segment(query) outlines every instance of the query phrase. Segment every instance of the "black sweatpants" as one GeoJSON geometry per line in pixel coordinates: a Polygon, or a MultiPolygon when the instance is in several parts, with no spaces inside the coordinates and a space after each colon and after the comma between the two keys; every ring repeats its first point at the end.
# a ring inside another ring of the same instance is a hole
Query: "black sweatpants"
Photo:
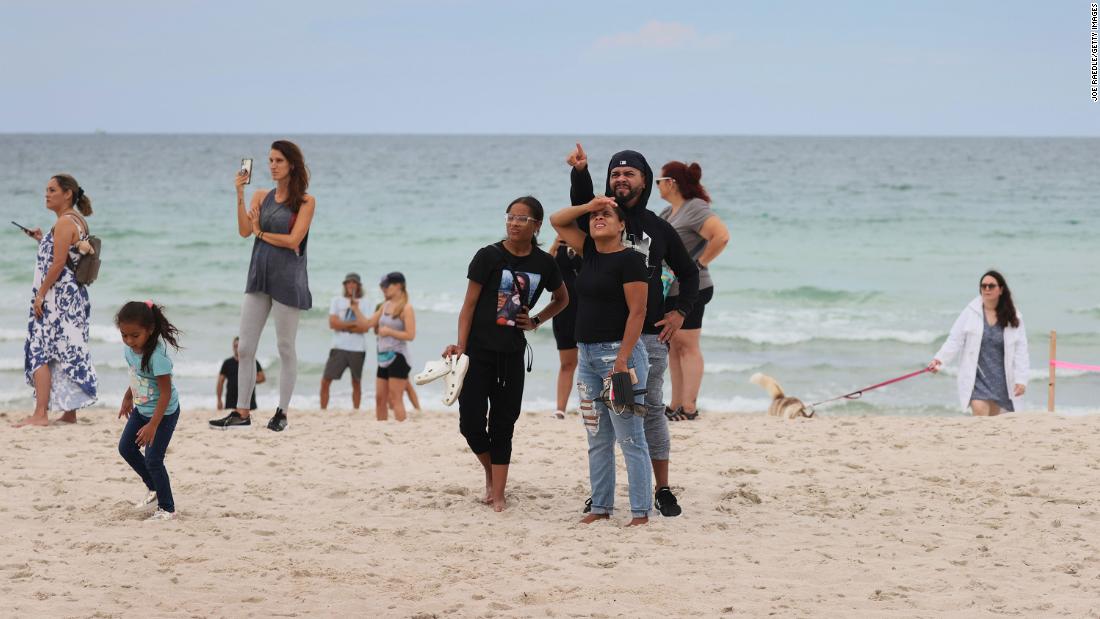
{"type": "Polygon", "coordinates": [[[492,353],[470,356],[470,362],[459,399],[460,431],[475,454],[489,453],[492,464],[506,465],[510,463],[514,425],[519,417],[525,376],[524,367],[524,355],[522,351],[515,353],[492,353]]]}

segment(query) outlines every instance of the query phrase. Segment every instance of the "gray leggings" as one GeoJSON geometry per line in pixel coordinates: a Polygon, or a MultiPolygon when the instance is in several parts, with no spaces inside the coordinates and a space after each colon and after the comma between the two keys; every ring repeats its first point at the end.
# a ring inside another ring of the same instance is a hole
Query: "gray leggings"
{"type": "Polygon", "coordinates": [[[273,313],[280,361],[279,389],[280,393],[279,406],[284,412],[288,410],[297,375],[297,364],[295,342],[299,322],[300,310],[273,300],[269,295],[261,293],[246,293],[243,301],[239,334],[238,408],[248,410],[256,379],[256,353],[260,337],[269,315],[273,313]]]}

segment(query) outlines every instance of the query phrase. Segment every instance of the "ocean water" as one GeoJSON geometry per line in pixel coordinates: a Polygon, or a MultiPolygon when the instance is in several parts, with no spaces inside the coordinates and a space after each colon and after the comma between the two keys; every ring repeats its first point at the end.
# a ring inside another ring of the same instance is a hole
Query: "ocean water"
{"type": "MultiPolygon", "coordinates": [[[[706,312],[702,342],[707,365],[700,404],[708,412],[765,410],[768,399],[746,379],[756,370],[772,374],[792,394],[814,402],[921,368],[943,341],[956,315],[976,295],[979,275],[991,266],[1005,273],[1028,329],[1032,371],[1027,408],[1045,408],[1049,331],[1058,330],[1059,359],[1100,365],[1100,252],[1097,248],[1100,143],[1098,139],[515,136],[289,136],[301,145],[313,175],[311,190],[319,202],[309,244],[310,280],[316,307],[304,314],[298,338],[299,376],[293,407],[316,407],[319,378],[330,343],[326,310],[346,271],[362,273],[372,303],[380,299],[374,283],[388,271],[404,271],[419,322],[411,360],[416,370],[454,339],[468,261],[479,247],[503,237],[503,210],[514,197],[533,193],[550,211],[568,204],[567,154],[577,138],[584,143],[598,180],[610,154],[625,147],[640,150],[656,168],[670,159],[700,161],[715,210],[730,228],[733,241],[712,267],[717,292],[706,312]]],[[[255,157],[254,187],[271,187],[265,164],[272,136],[0,135],[0,203],[6,220],[47,228],[53,221],[42,200],[45,183],[54,172],[72,172],[95,202],[90,226],[104,241],[103,269],[93,287],[92,357],[100,376],[100,406],[115,408],[126,386],[125,364],[112,315],[125,300],[155,299],[184,332],[175,372],[184,408],[212,407],[217,371],[237,330],[251,242],[236,235],[233,177],[242,157],[255,157]]],[[[23,375],[23,350],[36,245],[8,224],[0,258],[0,408],[29,410],[33,403],[23,375]]],[[[823,414],[959,415],[951,371],[937,376],[926,375],[820,409],[823,414]]],[[[551,331],[546,327],[530,336],[536,359],[526,384],[525,409],[553,409],[557,357],[551,331]]],[[[1080,413],[1100,411],[1100,374],[1059,372],[1058,410],[1080,413]]],[[[277,398],[278,364],[273,331],[266,330],[258,353],[270,379],[258,392],[261,407],[272,409],[277,398]]],[[[441,386],[435,383],[419,389],[425,405],[440,408],[441,386]]],[[[349,406],[350,388],[347,377],[333,389],[333,406],[349,406]]],[[[367,380],[364,402],[372,408],[373,381],[367,380]]],[[[540,240],[549,245],[553,235],[547,224],[540,240]]],[[[665,205],[656,195],[649,206],[658,211],[665,205]]]]}

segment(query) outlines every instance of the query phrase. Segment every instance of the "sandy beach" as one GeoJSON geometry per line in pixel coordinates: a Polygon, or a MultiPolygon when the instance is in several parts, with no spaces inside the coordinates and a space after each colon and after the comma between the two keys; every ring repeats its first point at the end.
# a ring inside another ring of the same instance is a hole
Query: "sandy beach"
{"type": "Polygon", "coordinates": [[[167,459],[180,518],[172,523],[147,523],[128,506],[144,489],[115,451],[122,423],[106,410],[83,414],[78,426],[15,430],[7,425],[18,413],[0,414],[0,529],[3,540],[0,579],[6,617],[285,617],[352,616],[405,617],[876,616],[1096,616],[1100,611],[1100,551],[1095,533],[1098,523],[1100,416],[1071,418],[1035,413],[988,419],[964,418],[840,417],[788,422],[759,415],[720,415],[674,424],[673,481],[685,510],[683,516],[625,530],[628,515],[622,462],[615,518],[586,527],[575,524],[588,489],[584,435],[579,420],[525,412],[518,424],[506,513],[496,514],[478,503],[481,474],[458,432],[455,412],[424,412],[405,424],[374,422],[372,413],[293,411],[290,430],[280,436],[262,429],[223,433],[205,428],[211,411],[184,411],[167,459]]]}

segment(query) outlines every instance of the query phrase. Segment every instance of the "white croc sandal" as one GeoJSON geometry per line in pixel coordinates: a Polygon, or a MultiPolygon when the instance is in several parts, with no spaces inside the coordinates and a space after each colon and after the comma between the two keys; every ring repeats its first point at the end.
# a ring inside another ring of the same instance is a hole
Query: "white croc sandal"
{"type": "Polygon", "coordinates": [[[452,367],[451,357],[427,362],[423,371],[415,376],[414,380],[417,385],[424,385],[445,376],[451,371],[452,367]]]}
{"type": "Polygon", "coordinates": [[[469,359],[467,355],[463,354],[459,356],[451,358],[451,370],[446,376],[446,389],[443,401],[443,405],[450,406],[459,398],[465,376],[469,366],[469,359]]]}

